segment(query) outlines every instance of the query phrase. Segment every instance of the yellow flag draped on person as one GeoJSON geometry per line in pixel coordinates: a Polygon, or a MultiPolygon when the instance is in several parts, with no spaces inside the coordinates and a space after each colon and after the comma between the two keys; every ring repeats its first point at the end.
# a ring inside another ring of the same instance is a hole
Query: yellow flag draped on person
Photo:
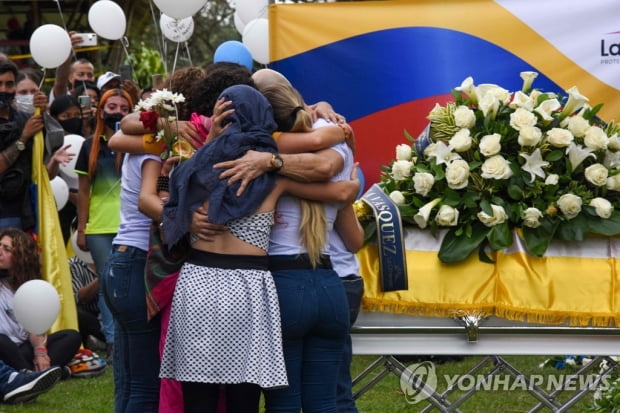
{"type": "MultiPolygon", "coordinates": [[[[38,132],[34,137],[32,167],[32,181],[36,189],[34,197],[36,222],[35,232],[41,252],[42,263],[41,264],[42,278],[52,284],[59,294],[61,306],[58,317],[50,329],[51,333],[63,329],[73,329],[78,330],[76,306],[72,289],[71,275],[55,201],[47,171],[43,164],[44,152],[44,138],[42,132],[38,132]]],[[[36,108],[36,113],[40,113],[40,109],[36,108]]]]}

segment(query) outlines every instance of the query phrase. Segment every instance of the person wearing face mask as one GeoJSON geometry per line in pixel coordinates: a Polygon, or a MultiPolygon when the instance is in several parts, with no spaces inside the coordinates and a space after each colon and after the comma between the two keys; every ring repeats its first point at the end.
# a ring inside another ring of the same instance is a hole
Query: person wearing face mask
{"type": "MultiPolygon", "coordinates": [[[[77,247],[84,251],[90,251],[98,274],[104,278],[104,266],[112,247],[112,242],[118,230],[120,222],[120,203],[121,153],[114,153],[108,147],[108,138],[114,134],[117,124],[133,107],[133,101],[128,93],[119,89],[111,89],[102,95],[96,114],[97,123],[94,134],[85,140],[81,147],[74,171],[78,174],[77,233],[77,247]]],[[[100,293],[99,305],[102,316],[104,333],[108,350],[108,360],[112,360],[111,356],[114,339],[114,324],[108,308],[100,293]]]]}
{"type": "Polygon", "coordinates": [[[33,114],[35,109],[34,100],[34,96],[40,91],[39,86],[41,79],[41,75],[33,69],[27,68],[23,69],[20,69],[16,78],[16,85],[15,106],[16,110],[28,113],[33,114]]]}
{"type": "Polygon", "coordinates": [[[74,96],[68,95],[64,95],[54,100],[50,106],[49,111],[50,115],[58,121],[65,131],[65,135],[72,134],[83,135],[82,130],[82,117],[80,108],[74,96]]]}
{"type": "MultiPolygon", "coordinates": [[[[49,115],[53,118],[62,126],[64,135],[75,134],[82,136],[82,123],[81,112],[78,104],[74,97],[69,95],[64,95],[54,100],[49,108],[49,115]]],[[[77,214],[77,191],[74,189],[70,189],[69,200],[63,208],[59,212],[60,225],[65,243],[70,239],[71,233],[71,225],[77,214]]]]}
{"type": "MultiPolygon", "coordinates": [[[[17,66],[10,60],[0,61],[0,230],[10,227],[14,227],[26,230],[32,229],[35,223],[35,219],[30,192],[32,168],[33,136],[44,129],[44,120],[41,114],[36,115],[15,109],[15,102],[18,72],[17,66]]],[[[57,174],[59,164],[71,160],[72,154],[67,153],[67,146],[60,149],[50,157],[47,167],[49,176],[53,177],[57,174]]],[[[33,95],[32,102],[33,106],[42,110],[47,110],[47,95],[37,90],[33,95]]]]}

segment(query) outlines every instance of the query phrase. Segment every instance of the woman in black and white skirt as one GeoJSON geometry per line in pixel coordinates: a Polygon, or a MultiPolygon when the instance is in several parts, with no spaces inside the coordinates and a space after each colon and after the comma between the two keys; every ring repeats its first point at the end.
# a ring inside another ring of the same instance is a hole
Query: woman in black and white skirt
{"type": "Polygon", "coordinates": [[[277,179],[272,172],[255,179],[241,195],[237,196],[238,184],[229,186],[212,167],[214,163],[241,157],[249,148],[275,153],[276,145],[270,134],[276,129],[271,107],[263,95],[249,86],[240,85],[227,88],[220,97],[232,101],[233,112],[225,119],[228,124],[221,135],[196,152],[191,159],[181,164],[173,173],[170,182],[170,199],[164,208],[163,221],[164,241],[173,246],[188,230],[192,212],[201,206],[207,208],[209,222],[226,226],[228,230],[210,241],[194,240],[189,258],[182,268],[175,288],[170,321],[159,377],[176,379],[182,383],[186,412],[216,412],[220,384],[226,384],[227,412],[258,413],[261,388],[270,389],[288,385],[282,349],[279,305],[275,286],[267,265],[267,249],[277,199],[284,191],[321,201],[337,201],[357,191],[360,183],[356,180],[321,184],[302,184],[286,179],[277,179]]]}

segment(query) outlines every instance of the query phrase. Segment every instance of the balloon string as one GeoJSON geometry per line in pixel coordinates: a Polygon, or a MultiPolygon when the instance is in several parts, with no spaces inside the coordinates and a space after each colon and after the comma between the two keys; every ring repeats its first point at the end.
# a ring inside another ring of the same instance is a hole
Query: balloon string
{"type": "Polygon", "coordinates": [[[125,53],[128,63],[133,66],[132,64],[131,57],[128,51],[129,40],[128,40],[127,36],[123,36],[120,40],[121,40],[121,44],[125,53]]]}
{"type": "Polygon", "coordinates": [[[56,0],[55,2],[56,2],[60,16],[60,17],[62,24],[63,28],[68,32],[68,31],[64,18],[60,4],[60,1],[56,0]]]}
{"type": "Polygon", "coordinates": [[[194,66],[193,65],[190,52],[187,41],[184,42],[184,43],[186,50],[190,66],[194,66]]]}
{"type": "Polygon", "coordinates": [[[40,82],[38,86],[39,90],[42,90],[43,85],[45,81],[46,68],[44,66],[42,69],[42,77],[40,82]]]}
{"type": "Polygon", "coordinates": [[[166,76],[168,72],[167,67],[164,50],[164,45],[165,43],[163,35],[159,30],[159,26],[156,19],[153,5],[153,1],[151,0],[149,4],[154,25],[156,36],[160,38],[162,42],[158,42],[158,46],[164,69],[166,76]]]}
{"type": "Polygon", "coordinates": [[[179,53],[180,45],[180,43],[177,43],[177,45],[175,53],[174,61],[172,69],[172,72],[173,74],[176,69],[176,66],[179,53]]]}

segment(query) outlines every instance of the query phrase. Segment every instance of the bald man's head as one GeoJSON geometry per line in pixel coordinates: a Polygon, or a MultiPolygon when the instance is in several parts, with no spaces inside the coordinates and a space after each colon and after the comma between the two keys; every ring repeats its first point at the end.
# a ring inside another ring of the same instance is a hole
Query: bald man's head
{"type": "Polygon", "coordinates": [[[264,69],[260,69],[253,73],[252,77],[256,86],[260,91],[266,87],[279,84],[290,85],[290,83],[286,77],[280,73],[276,71],[271,69],[266,68],[264,69]]]}

